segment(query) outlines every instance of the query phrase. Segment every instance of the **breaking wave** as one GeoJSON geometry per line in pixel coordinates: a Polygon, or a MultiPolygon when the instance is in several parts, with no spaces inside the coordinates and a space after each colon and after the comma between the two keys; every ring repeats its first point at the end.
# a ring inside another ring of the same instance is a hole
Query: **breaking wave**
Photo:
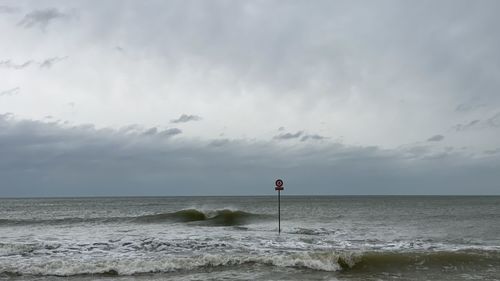
{"type": "Polygon", "coordinates": [[[66,276],[94,274],[109,275],[131,275],[149,273],[162,273],[221,267],[235,267],[245,265],[258,265],[282,267],[289,267],[316,271],[382,272],[394,270],[419,270],[419,268],[439,268],[452,267],[462,269],[475,269],[496,268],[500,267],[500,252],[476,251],[462,251],[458,252],[370,252],[362,253],[308,252],[292,252],[280,254],[246,254],[209,254],[187,257],[161,257],[143,260],[139,259],[89,260],[56,259],[50,260],[39,259],[27,265],[5,264],[0,264],[0,275],[33,275],[66,276]]]}
{"type": "Polygon", "coordinates": [[[224,209],[218,210],[202,211],[194,209],[187,209],[175,212],[146,215],[135,217],[118,217],[84,218],[75,218],[39,219],[9,220],[11,219],[0,219],[0,226],[31,225],[37,224],[44,225],[55,225],[93,223],[93,224],[114,223],[130,222],[135,223],[164,223],[187,222],[202,222],[203,225],[224,226],[235,226],[245,224],[255,220],[262,220],[270,217],[266,215],[249,213],[245,211],[224,209]]]}
{"type": "Polygon", "coordinates": [[[246,224],[252,221],[267,218],[268,216],[259,214],[255,214],[237,210],[221,209],[223,210],[215,210],[203,212],[195,209],[186,209],[188,210],[183,210],[172,213],[166,213],[151,215],[141,216],[134,219],[135,222],[146,223],[178,222],[198,222],[203,225],[224,226],[234,226],[246,224]]]}

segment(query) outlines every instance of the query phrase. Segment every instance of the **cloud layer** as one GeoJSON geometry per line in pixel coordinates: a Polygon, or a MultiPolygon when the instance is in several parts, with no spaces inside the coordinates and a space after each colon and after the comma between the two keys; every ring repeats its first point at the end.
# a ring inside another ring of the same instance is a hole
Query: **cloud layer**
{"type": "Polygon", "coordinates": [[[174,129],[167,130],[147,129],[137,126],[130,126],[115,130],[108,128],[98,129],[91,125],[73,126],[59,122],[45,122],[29,120],[20,120],[11,115],[1,115],[0,120],[0,174],[2,181],[0,196],[129,195],[158,195],[271,194],[273,179],[278,176],[287,179],[287,194],[498,194],[497,185],[500,179],[496,169],[500,159],[500,155],[492,152],[480,159],[471,159],[459,153],[433,151],[429,148],[409,150],[385,150],[375,147],[357,147],[331,143],[320,146],[281,147],[272,142],[255,142],[244,140],[215,140],[207,142],[170,138],[181,131],[174,129]],[[480,171],[481,177],[471,176],[480,171]]]}
{"type": "Polygon", "coordinates": [[[495,176],[490,171],[500,169],[497,162],[500,134],[500,40],[497,29],[500,24],[498,1],[427,0],[414,2],[390,0],[371,2],[343,1],[237,1],[215,0],[209,3],[194,0],[176,1],[54,1],[16,1],[15,5],[0,5],[0,32],[6,39],[0,45],[0,114],[13,113],[2,117],[2,154],[2,178],[9,179],[9,187],[1,186],[4,194],[14,194],[16,190],[62,194],[65,186],[74,186],[67,194],[80,194],[115,193],[125,187],[124,194],[133,194],[135,186],[143,186],[148,194],[163,194],[163,186],[169,186],[165,194],[218,193],[265,193],[264,186],[277,175],[289,176],[298,186],[317,185],[316,193],[491,193],[495,176]],[[230,181],[245,182],[246,190],[230,190],[230,181]],[[212,187],[203,190],[203,183],[212,187]]]}

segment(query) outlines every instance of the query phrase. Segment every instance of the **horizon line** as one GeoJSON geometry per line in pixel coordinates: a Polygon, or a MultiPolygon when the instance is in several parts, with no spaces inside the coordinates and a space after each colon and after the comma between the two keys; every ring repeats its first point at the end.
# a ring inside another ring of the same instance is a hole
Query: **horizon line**
{"type": "MultiPolygon", "coordinates": [[[[161,198],[184,197],[275,197],[277,194],[254,195],[250,195],[245,195],[86,195],[64,196],[5,196],[0,196],[0,200],[7,199],[74,199],[83,198],[81,199],[90,198],[161,198]]],[[[500,194],[281,194],[282,197],[500,197],[500,194]]]]}

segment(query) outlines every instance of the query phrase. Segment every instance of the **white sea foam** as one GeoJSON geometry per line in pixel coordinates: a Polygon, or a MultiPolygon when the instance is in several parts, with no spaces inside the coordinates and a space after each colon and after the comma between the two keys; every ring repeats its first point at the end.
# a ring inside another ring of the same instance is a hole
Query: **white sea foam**
{"type": "MultiPolygon", "coordinates": [[[[102,274],[111,273],[121,275],[129,275],[141,273],[152,273],[191,270],[199,268],[210,267],[237,266],[247,264],[259,264],[272,266],[285,267],[306,268],[314,270],[327,271],[337,271],[342,269],[338,262],[340,255],[330,252],[298,252],[279,255],[275,254],[267,255],[217,254],[206,254],[189,257],[167,256],[154,258],[140,257],[131,258],[121,257],[115,257],[111,259],[95,258],[91,258],[83,256],[78,259],[70,258],[53,258],[48,260],[43,258],[32,259],[28,261],[19,259],[15,260],[5,260],[0,265],[0,272],[7,272],[17,274],[66,276],[88,274],[102,274]]],[[[344,255],[343,260],[350,259],[344,255]]]]}
{"type": "Polygon", "coordinates": [[[201,269],[220,267],[235,267],[254,264],[287,268],[293,268],[332,272],[352,269],[359,263],[363,264],[362,268],[387,270],[400,267],[415,268],[423,266],[440,268],[447,267],[454,268],[472,266],[478,266],[485,269],[500,264],[500,252],[494,252],[461,251],[451,252],[354,252],[312,251],[307,252],[288,252],[280,254],[266,254],[262,253],[252,254],[237,253],[229,254],[205,254],[189,256],[166,255],[162,256],[142,256],[130,257],[117,255],[104,257],[96,257],[82,256],[70,258],[53,257],[49,259],[42,257],[28,259],[0,259],[0,273],[43,276],[66,276],[96,274],[127,275],[146,273],[165,273],[177,271],[189,271],[201,269]]]}
{"type": "Polygon", "coordinates": [[[15,255],[33,251],[36,249],[40,248],[40,246],[35,244],[26,244],[22,243],[10,244],[6,244],[0,243],[0,257],[5,256],[15,255]]]}

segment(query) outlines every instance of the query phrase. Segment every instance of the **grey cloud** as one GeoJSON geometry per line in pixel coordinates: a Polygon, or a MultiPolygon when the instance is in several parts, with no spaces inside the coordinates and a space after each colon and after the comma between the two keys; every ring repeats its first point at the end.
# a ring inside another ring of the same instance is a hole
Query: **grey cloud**
{"type": "Polygon", "coordinates": [[[129,124],[131,125],[124,126],[118,129],[117,131],[121,134],[136,134],[144,131],[142,126],[141,126],[137,124],[129,124]]]}
{"type": "Polygon", "coordinates": [[[21,12],[19,11],[21,10],[17,7],[10,6],[0,5],[0,14],[13,14],[21,12]]]}
{"type": "Polygon", "coordinates": [[[44,60],[39,63],[39,66],[42,68],[50,68],[55,64],[68,58],[66,57],[53,57],[44,60]]]}
{"type": "Polygon", "coordinates": [[[16,69],[22,69],[27,67],[35,63],[33,60],[29,60],[23,63],[17,64],[13,62],[9,59],[10,60],[6,60],[0,61],[0,67],[16,69]]]}
{"type": "MultiPolygon", "coordinates": [[[[493,1],[474,5],[445,1],[433,4],[434,9],[428,10],[429,2],[405,2],[389,1],[377,4],[352,2],[319,1],[314,5],[299,1],[291,1],[284,5],[274,1],[239,2],[214,1],[212,5],[190,5],[188,1],[160,1],[148,4],[123,5],[78,3],[87,18],[87,24],[78,29],[68,28],[64,34],[73,34],[68,39],[78,38],[96,47],[96,55],[117,45],[126,47],[127,52],[141,54],[162,71],[165,85],[179,80],[179,89],[192,81],[200,89],[211,87],[206,93],[216,93],[222,88],[228,93],[248,93],[261,92],[272,100],[275,95],[298,114],[306,112],[319,101],[335,110],[342,107],[354,88],[361,104],[368,104],[365,109],[368,116],[372,109],[386,108],[388,97],[406,100],[399,110],[409,113],[399,115],[402,119],[393,123],[406,124],[406,117],[422,111],[419,106],[434,100],[445,103],[446,107],[460,111],[471,111],[473,107],[485,104],[492,108],[500,102],[497,60],[500,43],[495,26],[499,26],[498,4],[493,1]],[[224,77],[223,85],[213,78],[224,77]],[[448,10],[451,4],[454,8],[453,16],[448,10]],[[289,96],[294,102],[288,105],[289,96]]],[[[437,104],[429,109],[438,122],[446,122],[446,126],[453,125],[441,110],[433,110],[443,106],[437,104]]],[[[104,75],[115,77],[111,66],[104,75]]],[[[90,58],[94,64],[102,61],[103,57],[90,58]]],[[[439,132],[440,124],[435,124],[434,132],[439,132]]],[[[347,131],[338,132],[347,136],[347,131]]]]}
{"type": "Polygon", "coordinates": [[[406,145],[401,147],[397,150],[404,155],[405,159],[418,160],[443,160],[453,158],[459,153],[454,148],[449,146],[444,148],[441,150],[435,150],[431,145],[415,144],[410,145],[406,145]]]}
{"type": "Polygon", "coordinates": [[[500,111],[493,116],[486,120],[486,122],[489,126],[494,127],[500,127],[500,111]]]}
{"type": "Polygon", "coordinates": [[[143,131],[143,135],[155,135],[158,131],[156,127],[152,127],[154,128],[151,128],[147,130],[144,133],[143,131]]]}
{"type": "Polygon", "coordinates": [[[312,134],[310,135],[306,135],[302,136],[301,141],[314,140],[324,140],[328,138],[317,134],[312,134]]]}
{"type": "Polygon", "coordinates": [[[464,124],[458,124],[453,127],[456,131],[464,131],[472,128],[477,126],[480,122],[482,120],[476,119],[478,120],[473,120],[468,123],[464,124]]]}
{"type": "Polygon", "coordinates": [[[9,59],[7,60],[0,61],[0,67],[8,68],[17,70],[26,68],[33,65],[37,65],[41,68],[50,68],[57,63],[66,59],[68,58],[66,57],[51,57],[38,62],[38,61],[33,60],[29,60],[22,63],[16,63],[9,59]]]}
{"type": "Polygon", "coordinates": [[[97,130],[93,125],[64,126],[57,123],[17,119],[10,114],[2,114],[0,118],[0,179],[0,196],[51,196],[158,195],[210,195],[269,194],[274,191],[268,188],[278,173],[288,181],[288,194],[471,194],[498,194],[500,158],[493,155],[483,161],[473,160],[456,154],[443,157],[436,153],[434,157],[408,159],[399,150],[385,150],[375,147],[352,147],[336,143],[326,144],[321,147],[302,146],[291,148],[278,147],[274,142],[251,142],[243,140],[226,145],[219,146],[204,142],[161,138],[161,132],[150,136],[106,128],[97,130]]]}
{"type": "Polygon", "coordinates": [[[462,103],[464,104],[460,104],[456,107],[455,111],[460,112],[467,112],[471,111],[484,107],[486,107],[486,104],[467,103],[462,103]]]}
{"type": "MultiPolygon", "coordinates": [[[[111,16],[120,13],[111,8],[102,17],[96,19],[95,36],[109,37],[109,30],[103,31],[101,26],[108,24],[125,30],[130,29],[130,41],[123,43],[134,48],[144,48],[151,53],[158,53],[171,65],[182,65],[193,57],[200,61],[196,68],[206,70],[217,69],[237,79],[236,87],[267,86],[273,93],[288,93],[307,92],[304,104],[310,104],[318,101],[310,96],[330,96],[334,101],[346,94],[353,85],[366,89],[383,89],[385,83],[390,83],[392,91],[409,93],[430,92],[453,97],[453,101],[464,100],[480,93],[484,100],[490,99],[499,102],[496,64],[483,63],[497,60],[500,41],[494,28],[500,22],[495,12],[500,5],[494,1],[484,2],[473,7],[474,13],[467,1],[443,1],[435,4],[435,9],[428,11],[429,2],[408,2],[386,1],[379,3],[369,3],[333,1],[317,1],[314,6],[307,2],[291,1],[284,5],[277,1],[251,2],[238,2],[214,1],[210,7],[203,5],[191,5],[187,2],[167,2],[148,5],[138,5],[128,11],[132,20],[111,16]],[[143,19],[144,14],[148,14],[148,28],[129,29],[128,24],[136,24],[143,19]],[[449,5],[454,5],[454,14],[449,13],[449,5]],[[464,52],[470,55],[465,59],[464,52]]],[[[469,105],[458,105],[458,110],[468,110],[469,105]]],[[[126,5],[116,9],[127,9],[126,5]]]]}
{"type": "Polygon", "coordinates": [[[485,149],[484,154],[492,155],[496,154],[500,154],[500,147],[495,149],[490,150],[486,150],[485,149]]]}
{"type": "Polygon", "coordinates": [[[183,131],[177,128],[169,128],[171,129],[166,129],[158,133],[158,135],[165,137],[170,137],[181,134],[182,132],[183,131]]]}
{"type": "Polygon", "coordinates": [[[303,135],[303,131],[299,131],[295,133],[285,133],[274,136],[274,139],[279,140],[285,140],[296,139],[302,136],[303,135]]]}
{"type": "MultiPolygon", "coordinates": [[[[301,143],[302,142],[310,140],[322,140],[327,139],[326,137],[316,134],[307,134],[303,131],[299,131],[295,133],[282,133],[273,137],[273,139],[280,140],[300,139],[301,143]]],[[[278,131],[283,131],[285,128],[281,127],[278,131]],[[280,130],[282,128],[284,128],[282,130],[280,130]]]]}
{"type": "Polygon", "coordinates": [[[212,146],[217,147],[222,147],[230,143],[230,140],[228,139],[217,139],[210,142],[211,147],[212,146]]]}
{"type": "Polygon", "coordinates": [[[50,9],[36,10],[25,15],[23,19],[17,25],[26,28],[30,28],[38,26],[43,30],[54,20],[64,18],[68,16],[55,8],[48,8],[50,9]]]}
{"type": "Polygon", "coordinates": [[[426,140],[429,142],[438,142],[443,140],[444,138],[444,136],[440,135],[435,135],[426,140]]]}
{"type": "Polygon", "coordinates": [[[457,131],[465,131],[471,129],[479,129],[496,128],[500,127],[500,111],[492,116],[483,120],[476,119],[464,124],[458,124],[452,127],[457,131]]]}
{"type": "MultiPolygon", "coordinates": [[[[482,122],[472,124],[470,128],[495,128],[499,120],[488,115],[483,116],[469,104],[470,97],[480,96],[480,104],[487,103],[489,108],[496,108],[500,104],[498,63],[500,44],[497,27],[500,23],[500,1],[485,1],[472,5],[467,1],[394,1],[366,2],[318,1],[311,5],[308,1],[292,1],[285,4],[279,1],[214,1],[209,4],[192,5],[190,1],[176,1],[138,2],[133,5],[118,5],[112,2],[61,2],[60,5],[80,6],[85,13],[85,24],[76,29],[72,26],[60,31],[59,38],[85,43],[80,47],[91,65],[101,63],[104,58],[99,56],[103,48],[109,53],[116,44],[125,45],[128,51],[143,54],[146,62],[154,61],[165,80],[163,85],[182,80],[195,85],[209,93],[218,93],[220,82],[213,78],[224,77],[223,91],[233,93],[256,93],[256,97],[243,97],[258,100],[260,91],[283,102],[280,106],[288,107],[299,116],[319,103],[333,110],[342,109],[345,100],[359,101],[368,118],[375,110],[394,109],[395,125],[414,128],[423,127],[406,125],[426,106],[432,103],[426,110],[437,124],[428,124],[434,132],[441,132],[440,128],[454,124],[442,109],[457,106],[465,126],[479,118],[482,122]],[[407,101],[399,107],[402,114],[385,102],[390,99],[407,101]]],[[[299,156],[271,145],[242,144],[233,150],[231,145],[219,146],[213,162],[206,160],[214,148],[203,142],[208,150],[200,150],[199,143],[177,146],[175,137],[162,140],[172,146],[163,147],[156,143],[160,138],[159,133],[149,136],[141,136],[143,129],[138,131],[106,133],[91,129],[69,130],[26,122],[13,123],[14,128],[31,127],[18,132],[20,141],[32,137],[38,141],[33,151],[43,156],[50,152],[63,158],[60,163],[69,163],[79,155],[88,166],[101,161],[102,174],[84,166],[82,174],[99,175],[103,182],[110,181],[111,175],[118,177],[128,171],[139,187],[142,179],[154,185],[153,179],[162,177],[161,173],[154,173],[146,180],[149,171],[161,165],[177,169],[175,162],[168,162],[155,155],[170,156],[180,162],[195,162],[162,179],[173,186],[195,184],[185,171],[195,170],[199,178],[211,176],[202,169],[196,170],[196,164],[210,171],[216,163],[222,168],[247,164],[252,168],[231,171],[253,177],[267,175],[257,164],[267,163],[266,157],[300,164],[293,172],[306,175],[296,181],[305,183],[318,164],[318,176],[325,187],[362,189],[363,183],[340,175],[337,180],[323,171],[320,164],[331,170],[339,165],[342,172],[351,167],[369,170],[366,178],[381,185],[373,186],[374,191],[388,191],[382,184],[389,182],[407,186],[412,179],[424,185],[440,178],[432,170],[428,171],[429,182],[407,175],[427,169],[412,162],[402,172],[398,156],[416,162],[433,153],[431,148],[410,149],[407,153],[346,147],[330,146],[328,141],[316,142],[314,150],[306,150],[299,156]],[[124,169],[109,159],[116,157],[129,158],[146,167],[146,176],[140,176],[141,166],[124,169]],[[41,137],[53,133],[60,142],[54,141],[44,151],[36,147],[42,141],[41,137]],[[109,141],[114,144],[107,154],[97,155],[95,159],[87,158],[109,141]],[[398,171],[404,174],[399,182],[390,181],[398,171]],[[383,167],[371,166],[361,161],[383,163],[383,167]],[[64,158],[66,148],[73,156],[64,158]],[[240,155],[242,149],[252,155],[240,155]],[[185,177],[187,183],[174,180],[185,177]],[[374,175],[378,167],[380,175],[374,175]]],[[[456,176],[458,189],[467,183],[458,181],[466,174],[476,181],[498,188],[498,181],[487,180],[491,168],[499,169],[493,155],[486,161],[461,162],[462,158],[454,159],[468,168],[463,170],[432,166],[437,171],[448,171],[449,177],[456,176]]],[[[12,162],[21,161],[31,162],[44,160],[47,165],[42,171],[57,171],[58,162],[32,157],[21,150],[12,162]]],[[[102,70],[103,79],[118,76],[112,66],[102,70]]],[[[61,77],[61,81],[86,80],[84,70],[77,76],[61,77]]],[[[7,131],[1,129],[2,141],[15,136],[13,127],[7,131]]],[[[79,175],[74,168],[66,175],[53,174],[61,185],[65,176],[79,175]]],[[[47,50],[63,41],[47,39],[47,50]]],[[[448,161],[449,157],[436,157],[432,161],[448,161]]],[[[383,144],[391,135],[381,132],[383,144]]],[[[147,80],[144,87],[164,88],[149,84],[147,80]]],[[[346,139],[350,139],[349,132],[341,131],[346,139]]],[[[10,144],[4,147],[17,148],[15,142],[10,144]]],[[[297,146],[313,146],[308,143],[298,143],[297,146]]],[[[40,173],[39,179],[52,173],[40,173]]],[[[43,85],[49,87],[58,81],[47,83],[43,85]]],[[[469,181],[471,190],[477,185],[469,181]]],[[[68,185],[77,183],[68,178],[68,185]]],[[[127,76],[128,70],[117,74],[127,76]]],[[[452,186],[451,178],[444,181],[452,186]]],[[[11,181],[19,186],[13,175],[11,181]]]]}
{"type": "Polygon", "coordinates": [[[399,148],[399,150],[405,158],[412,159],[420,159],[432,154],[432,150],[430,146],[424,145],[407,145],[399,148]]]}
{"type": "Polygon", "coordinates": [[[182,114],[179,118],[171,120],[171,123],[184,123],[192,121],[198,121],[202,119],[200,116],[194,115],[190,115],[182,114]]]}
{"type": "Polygon", "coordinates": [[[21,87],[14,87],[16,88],[7,89],[9,90],[0,91],[0,96],[10,96],[19,94],[20,88],[21,87]]]}
{"type": "MultiPolygon", "coordinates": [[[[155,127],[153,127],[146,130],[142,133],[142,135],[147,136],[155,136],[166,137],[170,137],[181,134],[182,132],[180,129],[176,128],[171,128],[160,131],[155,127]]],[[[135,127],[131,126],[133,127],[129,127],[130,129],[126,131],[130,131],[129,132],[135,127]]],[[[124,131],[123,129],[120,130],[124,131]]]]}

